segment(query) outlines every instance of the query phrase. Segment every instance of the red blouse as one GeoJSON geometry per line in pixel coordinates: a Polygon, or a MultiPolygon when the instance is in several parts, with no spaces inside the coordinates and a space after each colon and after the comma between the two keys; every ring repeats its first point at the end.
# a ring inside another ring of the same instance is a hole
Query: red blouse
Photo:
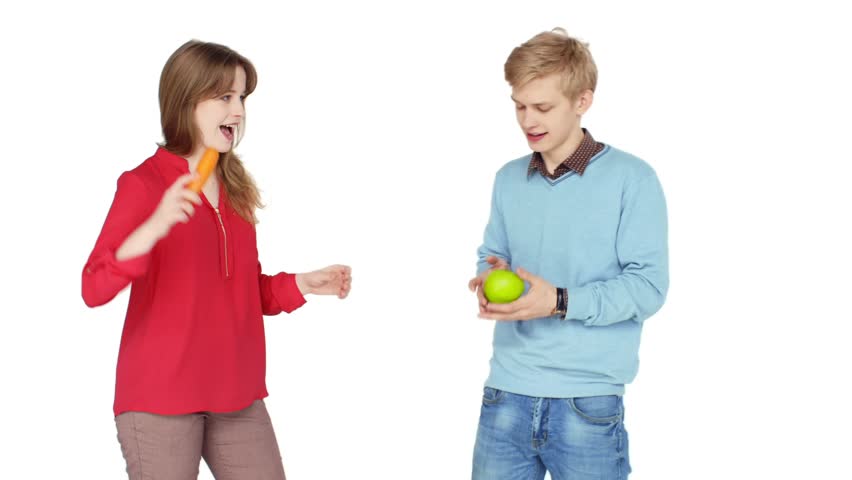
{"type": "Polygon", "coordinates": [[[115,252],[129,235],[153,213],[166,189],[181,175],[189,173],[188,161],[160,147],[154,155],[134,169],[120,175],[115,196],[99,237],[82,273],[82,297],[89,307],[106,304],[130,283],[131,289],[118,358],[114,410],[115,415],[128,411],[141,411],[159,414],[181,414],[204,411],[226,412],[239,410],[268,395],[265,384],[265,341],[263,316],[291,312],[304,304],[305,300],[295,282],[295,275],[282,272],[274,276],[263,275],[258,258],[255,226],[240,217],[228,202],[224,188],[220,187],[219,204],[214,208],[205,196],[188,223],[179,223],[145,255],[121,261],[115,259],[115,252]]]}

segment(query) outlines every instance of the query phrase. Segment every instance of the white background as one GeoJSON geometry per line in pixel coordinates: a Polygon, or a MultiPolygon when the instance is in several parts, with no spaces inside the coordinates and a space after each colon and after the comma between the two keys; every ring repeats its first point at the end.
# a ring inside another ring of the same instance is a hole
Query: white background
{"type": "Polygon", "coordinates": [[[276,7],[245,2],[35,3],[4,5],[0,26],[3,54],[1,111],[6,143],[2,160],[2,218],[0,452],[3,478],[122,478],[124,467],[111,414],[115,363],[128,291],[103,308],[87,309],[80,296],[80,272],[101,227],[120,173],[144,161],[160,139],[157,93],[160,70],[171,52],[191,37],[226,44],[252,59],[259,72],[259,86],[248,102],[248,132],[239,148],[269,207],[260,212],[259,249],[266,269],[299,272],[339,262],[352,264],[355,282],[348,300],[314,297],[295,314],[267,318],[269,405],[290,479],[368,478],[399,479],[468,478],[493,325],[476,318],[475,299],[466,289],[487,217],[493,174],[503,163],[527,153],[501,69],[511,49],[538,32],[558,26],[589,42],[600,72],[597,97],[584,122],[596,138],[643,157],[657,169],[669,203],[671,286],[668,302],[643,331],[640,372],[625,396],[635,479],[837,478],[847,474],[850,424],[847,405],[850,277],[850,92],[848,15],[812,2],[675,4],[566,2],[470,3],[287,2],[276,7]]]}

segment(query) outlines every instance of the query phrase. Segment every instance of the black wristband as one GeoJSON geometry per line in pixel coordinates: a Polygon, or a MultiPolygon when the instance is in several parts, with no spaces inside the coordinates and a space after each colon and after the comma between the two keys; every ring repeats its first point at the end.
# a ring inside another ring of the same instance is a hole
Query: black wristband
{"type": "Polygon", "coordinates": [[[567,300],[566,289],[562,288],[556,287],[557,296],[555,312],[563,314],[567,311],[567,300]]]}

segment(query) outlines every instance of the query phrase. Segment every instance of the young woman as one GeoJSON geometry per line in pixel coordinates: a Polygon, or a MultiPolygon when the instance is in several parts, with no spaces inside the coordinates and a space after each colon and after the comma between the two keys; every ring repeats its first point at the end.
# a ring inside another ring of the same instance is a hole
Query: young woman
{"type": "Polygon", "coordinates": [[[115,196],[100,235],[82,273],[82,295],[90,308],[107,303],[130,283],[131,289],[118,360],[114,409],[119,439],[130,478],[196,478],[202,456],[217,479],[284,479],[284,471],[276,439],[263,399],[268,395],[265,384],[265,344],[263,316],[291,312],[304,304],[306,294],[347,296],[351,287],[351,269],[339,264],[308,273],[265,275],[261,269],[256,244],[255,209],[261,206],[258,189],[233,149],[241,137],[245,120],[245,98],[254,91],[258,76],[250,61],[225,46],[190,40],[171,55],[161,74],[159,98],[164,141],[150,158],[119,177],[115,196]],[[203,154],[210,147],[220,152],[219,163],[198,195],[187,187],[203,154]]]}

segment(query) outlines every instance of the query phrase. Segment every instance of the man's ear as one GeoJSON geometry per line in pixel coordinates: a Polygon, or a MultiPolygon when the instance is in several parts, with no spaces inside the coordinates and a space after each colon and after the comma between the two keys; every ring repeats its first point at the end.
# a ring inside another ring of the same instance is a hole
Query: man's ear
{"type": "Polygon", "coordinates": [[[578,115],[582,115],[586,113],[592,105],[594,97],[594,92],[591,90],[585,90],[578,96],[575,102],[575,111],[578,115]]]}

